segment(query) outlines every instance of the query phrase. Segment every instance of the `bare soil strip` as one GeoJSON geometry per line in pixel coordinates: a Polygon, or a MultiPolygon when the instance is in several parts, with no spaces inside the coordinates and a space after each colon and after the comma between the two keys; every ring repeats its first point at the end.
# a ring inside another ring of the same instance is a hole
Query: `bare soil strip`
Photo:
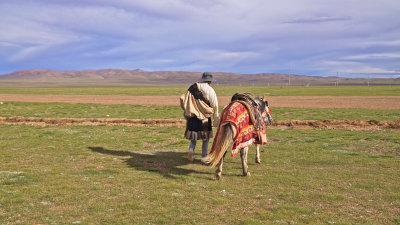
{"type": "MultiPolygon", "coordinates": [[[[267,99],[271,107],[312,108],[364,108],[371,109],[394,110],[400,109],[400,96],[268,96],[267,99]]],[[[0,101],[5,102],[9,101],[26,102],[49,102],[74,103],[114,104],[147,105],[172,106],[179,106],[179,96],[128,96],[106,95],[46,95],[0,94],[0,101]]],[[[218,99],[221,106],[226,105],[230,102],[231,96],[220,96],[218,99]]]]}
{"type": "Polygon", "coordinates": [[[97,125],[108,125],[131,126],[135,126],[139,127],[148,126],[184,126],[186,121],[182,120],[166,119],[131,119],[109,118],[42,118],[22,117],[18,116],[16,117],[0,117],[0,124],[21,124],[37,126],[47,126],[51,125],[56,126],[71,126],[86,125],[90,126],[97,125]]]}
{"type": "MultiPolygon", "coordinates": [[[[107,125],[130,126],[142,127],[149,126],[157,126],[161,127],[168,126],[182,127],[185,126],[186,120],[162,119],[127,119],[105,118],[43,118],[21,117],[0,117],[0,124],[22,125],[45,126],[84,126],[107,125]]],[[[391,129],[400,129],[400,120],[394,121],[378,121],[372,120],[368,121],[358,120],[294,120],[290,121],[278,121],[269,127],[275,129],[334,129],[357,130],[368,130],[391,129]]]]}

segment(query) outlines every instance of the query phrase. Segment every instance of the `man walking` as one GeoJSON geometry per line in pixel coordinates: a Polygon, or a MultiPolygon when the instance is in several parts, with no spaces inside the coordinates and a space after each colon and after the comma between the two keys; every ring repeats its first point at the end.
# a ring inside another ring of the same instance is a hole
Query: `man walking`
{"type": "Polygon", "coordinates": [[[201,79],[197,82],[191,85],[186,93],[181,96],[180,99],[181,106],[184,111],[184,115],[187,122],[184,136],[190,141],[188,156],[189,161],[194,161],[194,153],[197,140],[202,140],[202,159],[208,155],[208,149],[209,139],[213,137],[211,115],[214,119],[214,125],[218,125],[219,120],[218,103],[217,97],[215,91],[210,85],[214,81],[212,73],[204,72],[201,79]]]}

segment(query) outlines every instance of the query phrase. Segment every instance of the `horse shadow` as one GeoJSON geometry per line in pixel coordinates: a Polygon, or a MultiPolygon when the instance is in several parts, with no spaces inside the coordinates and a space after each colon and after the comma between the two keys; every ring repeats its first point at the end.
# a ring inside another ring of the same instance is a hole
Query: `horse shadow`
{"type": "Polygon", "coordinates": [[[187,158],[187,153],[183,152],[172,152],[166,151],[156,152],[153,154],[140,153],[121,150],[114,150],[106,149],[102,147],[86,147],[92,151],[103,154],[118,156],[123,157],[130,157],[123,159],[127,165],[131,167],[141,171],[145,171],[157,173],[167,178],[174,179],[178,179],[178,177],[183,175],[186,176],[194,174],[213,174],[210,172],[205,172],[197,171],[192,169],[182,168],[180,167],[190,164],[201,164],[197,161],[190,163],[187,158]]]}

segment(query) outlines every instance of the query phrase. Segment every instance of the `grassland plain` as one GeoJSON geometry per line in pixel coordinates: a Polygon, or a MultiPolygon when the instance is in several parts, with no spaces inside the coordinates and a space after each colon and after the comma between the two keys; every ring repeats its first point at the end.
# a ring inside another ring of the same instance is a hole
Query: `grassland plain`
{"type": "MultiPolygon", "coordinates": [[[[257,165],[251,160],[249,167],[252,177],[240,177],[241,165],[239,157],[227,157],[222,182],[214,181],[214,169],[200,164],[198,159],[192,164],[188,163],[186,156],[187,141],[182,138],[183,128],[171,127],[150,127],[142,128],[113,126],[41,127],[18,125],[0,125],[0,162],[0,224],[7,224],[283,224],[395,224],[400,222],[400,173],[400,143],[398,130],[365,131],[359,132],[340,130],[268,130],[270,141],[261,157],[263,164],[257,165]]],[[[250,160],[255,154],[252,147],[250,160]]]]}
{"type": "MultiPolygon", "coordinates": [[[[182,109],[178,106],[155,106],[133,105],[105,105],[91,104],[51,103],[37,103],[15,102],[6,102],[0,105],[0,116],[5,117],[19,116],[41,118],[116,118],[139,119],[183,119],[182,109]]],[[[318,108],[276,108],[272,107],[273,111],[272,114],[275,120],[319,120],[336,119],[359,120],[369,120],[388,121],[399,120],[400,116],[400,110],[384,110],[362,109],[340,109],[318,108]]],[[[224,108],[221,105],[220,111],[224,108]]]]}
{"type": "MultiPolygon", "coordinates": [[[[400,130],[386,129],[373,131],[272,129],[268,131],[269,142],[261,156],[262,164],[258,165],[253,162],[254,148],[250,149],[250,177],[242,177],[240,158],[227,156],[222,181],[218,182],[214,179],[214,169],[200,164],[198,153],[194,164],[188,163],[186,153],[189,142],[183,138],[183,127],[70,126],[66,127],[50,126],[40,127],[21,125],[0,125],[0,224],[319,224],[400,224],[400,130]]],[[[0,116],[17,116],[57,118],[183,118],[179,107],[159,107],[116,105],[5,102],[0,107],[0,116]]],[[[351,119],[398,120],[399,110],[325,109],[273,108],[274,120],[305,119],[351,119]]],[[[140,89],[111,87],[95,89],[58,88],[54,89],[26,89],[28,94],[64,94],[77,91],[73,94],[100,94],[104,91],[114,92],[118,95],[133,93],[140,96],[140,89]]],[[[349,87],[346,95],[375,95],[388,96],[399,95],[399,89],[378,88],[368,94],[365,90],[349,87]]],[[[161,92],[167,93],[176,88],[175,96],[187,88],[174,87],[159,91],[148,86],[146,95],[156,95],[161,92]]],[[[226,93],[242,91],[229,87],[226,93]]],[[[330,88],[314,92],[324,95],[330,88]]],[[[299,91],[289,95],[307,95],[299,91]]],[[[252,90],[251,87],[244,87],[243,91],[252,90]]],[[[21,89],[13,93],[19,94],[25,90],[21,89]]],[[[278,91],[269,94],[279,94],[280,88],[276,87],[278,91]]],[[[311,89],[303,88],[310,95],[311,89]]],[[[293,87],[279,87],[285,89],[293,87]]]]}
{"type": "MultiPolygon", "coordinates": [[[[308,87],[296,86],[285,87],[269,86],[213,86],[215,89],[218,96],[231,96],[238,92],[248,92],[254,95],[279,96],[400,96],[400,86],[315,86],[308,87]]],[[[148,87],[141,86],[137,87],[21,87],[5,88],[0,86],[0,94],[30,94],[53,95],[63,95],[67,94],[72,95],[122,95],[145,96],[178,96],[182,94],[187,90],[187,86],[152,86],[148,87]]]]}

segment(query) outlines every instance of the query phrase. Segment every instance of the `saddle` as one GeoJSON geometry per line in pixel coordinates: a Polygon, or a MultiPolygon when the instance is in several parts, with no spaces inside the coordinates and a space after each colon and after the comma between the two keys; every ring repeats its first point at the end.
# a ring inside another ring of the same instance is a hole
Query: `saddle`
{"type": "Polygon", "coordinates": [[[235,101],[239,102],[244,105],[245,105],[249,112],[249,115],[250,119],[254,126],[255,131],[258,131],[263,130],[262,118],[261,114],[262,112],[265,108],[265,103],[262,101],[259,103],[256,101],[254,96],[253,96],[249,93],[237,93],[232,96],[231,101],[231,102],[235,101]]]}

